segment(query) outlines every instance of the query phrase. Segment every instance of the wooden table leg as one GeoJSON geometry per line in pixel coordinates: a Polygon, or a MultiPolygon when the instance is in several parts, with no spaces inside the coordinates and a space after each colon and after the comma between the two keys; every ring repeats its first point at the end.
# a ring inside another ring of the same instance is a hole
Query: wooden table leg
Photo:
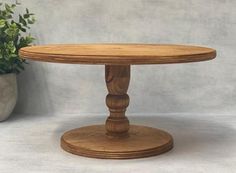
{"type": "Polygon", "coordinates": [[[110,115],[107,119],[106,122],[106,129],[107,133],[106,134],[111,137],[123,137],[128,136],[129,125],[129,121],[127,117],[125,115],[126,108],[128,107],[129,103],[129,97],[127,93],[128,88],[130,79],[130,66],[128,65],[124,66],[106,65],[105,68],[105,77],[107,88],[109,93],[106,98],[106,104],[109,109],[110,115]]]}
{"type": "Polygon", "coordinates": [[[129,121],[125,114],[126,109],[129,104],[129,97],[127,93],[130,79],[130,65],[105,65],[105,76],[108,93],[106,99],[106,103],[109,109],[110,114],[106,121],[105,125],[95,125],[83,127],[71,130],[65,133],[61,138],[61,147],[68,152],[78,155],[90,157],[101,158],[126,159],[135,158],[139,158],[157,155],[170,150],[173,146],[173,138],[166,132],[155,128],[137,125],[129,125],[129,121]]]}

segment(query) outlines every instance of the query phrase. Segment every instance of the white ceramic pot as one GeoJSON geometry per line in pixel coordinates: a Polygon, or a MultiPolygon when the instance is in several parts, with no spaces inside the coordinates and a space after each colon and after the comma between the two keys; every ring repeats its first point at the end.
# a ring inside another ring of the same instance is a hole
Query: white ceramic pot
{"type": "Polygon", "coordinates": [[[0,121],[4,121],[5,120],[9,117],[13,110],[16,104],[17,96],[17,89],[16,74],[12,73],[8,74],[6,74],[0,75],[0,121]]]}

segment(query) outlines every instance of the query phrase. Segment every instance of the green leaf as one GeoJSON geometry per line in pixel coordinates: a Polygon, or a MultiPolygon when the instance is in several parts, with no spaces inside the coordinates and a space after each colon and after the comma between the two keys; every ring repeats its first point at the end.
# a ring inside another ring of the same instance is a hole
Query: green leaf
{"type": "Polygon", "coordinates": [[[16,54],[11,54],[11,57],[16,58],[19,56],[16,54]]]}
{"type": "Polygon", "coordinates": [[[18,28],[23,32],[26,32],[26,29],[22,27],[18,28]]]}
{"type": "Polygon", "coordinates": [[[5,9],[7,10],[11,10],[11,7],[7,4],[5,4],[5,9]]]}
{"type": "Polygon", "coordinates": [[[20,48],[30,45],[34,40],[34,38],[26,33],[23,32],[27,32],[27,28],[29,28],[29,26],[35,22],[34,15],[33,13],[30,13],[28,9],[26,9],[26,13],[21,14],[20,12],[19,16],[19,20],[17,22],[15,19],[17,13],[13,13],[15,12],[15,8],[18,4],[17,3],[13,4],[3,4],[5,5],[2,9],[1,7],[2,3],[0,3],[0,57],[0,74],[13,73],[18,73],[24,70],[24,64],[27,64],[26,60],[20,58],[18,54],[20,48]]]}
{"type": "Polygon", "coordinates": [[[7,22],[3,19],[0,19],[0,28],[6,27],[5,26],[5,22],[7,22]]]}
{"type": "Polygon", "coordinates": [[[11,53],[15,53],[16,49],[16,48],[13,41],[10,41],[7,45],[7,47],[10,52],[11,53]]]}
{"type": "Polygon", "coordinates": [[[11,19],[13,16],[10,14],[6,16],[6,19],[11,19]]]}
{"type": "Polygon", "coordinates": [[[26,44],[29,44],[33,42],[34,40],[34,38],[33,37],[29,35],[30,36],[26,36],[25,38],[26,44]]]}
{"type": "Polygon", "coordinates": [[[18,36],[19,30],[16,24],[14,23],[12,24],[11,24],[9,28],[5,30],[5,32],[8,36],[13,37],[15,37],[17,34],[18,36]]]}
{"type": "Polygon", "coordinates": [[[13,14],[12,8],[7,4],[5,4],[5,7],[6,11],[13,14]]]}
{"type": "Polygon", "coordinates": [[[33,17],[32,19],[29,19],[26,21],[30,24],[34,24],[35,23],[35,19],[33,17]]]}
{"type": "Polygon", "coordinates": [[[29,18],[31,16],[28,14],[24,14],[23,17],[25,18],[29,18]]]}
{"type": "Polygon", "coordinates": [[[19,22],[23,24],[23,26],[27,26],[27,22],[26,21],[22,16],[23,15],[19,15],[19,22]]]}
{"type": "MultiPolygon", "coordinates": [[[[25,32],[26,32],[26,29],[24,27],[23,28],[21,24],[17,23],[15,23],[20,31],[25,32]]],[[[14,24],[14,21],[13,22],[14,24]]]]}

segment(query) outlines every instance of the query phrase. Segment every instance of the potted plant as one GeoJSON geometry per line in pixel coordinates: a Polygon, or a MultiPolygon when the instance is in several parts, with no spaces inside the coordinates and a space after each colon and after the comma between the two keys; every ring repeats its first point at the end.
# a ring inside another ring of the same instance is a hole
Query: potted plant
{"type": "Polygon", "coordinates": [[[21,4],[9,4],[5,3],[5,4],[0,3],[0,121],[7,119],[13,110],[15,106],[17,98],[17,89],[16,74],[19,74],[24,68],[24,64],[27,62],[18,56],[18,52],[20,48],[30,45],[33,42],[34,38],[26,32],[30,29],[30,27],[35,21],[34,14],[30,13],[28,9],[22,14],[16,14],[16,7],[21,4]]]}

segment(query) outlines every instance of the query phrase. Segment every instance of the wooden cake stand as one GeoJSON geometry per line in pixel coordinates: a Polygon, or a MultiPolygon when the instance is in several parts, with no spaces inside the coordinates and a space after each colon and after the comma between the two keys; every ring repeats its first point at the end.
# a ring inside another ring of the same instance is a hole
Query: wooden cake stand
{"type": "Polygon", "coordinates": [[[130,125],[128,119],[125,115],[125,111],[129,104],[129,97],[127,93],[130,79],[130,65],[180,63],[203,61],[212,59],[216,57],[216,53],[215,49],[194,46],[172,45],[142,44],[89,44],[85,45],[52,45],[25,47],[20,50],[20,56],[23,58],[39,61],[78,64],[101,64],[105,65],[105,79],[108,91],[106,98],[106,103],[110,113],[104,125],[92,125],[71,130],[65,133],[61,138],[61,146],[64,150],[77,155],[99,158],[111,158],[118,159],[139,158],[151,156],[160,154],[170,150],[173,146],[173,139],[170,134],[162,130],[150,127],[135,125],[130,125]]]}

